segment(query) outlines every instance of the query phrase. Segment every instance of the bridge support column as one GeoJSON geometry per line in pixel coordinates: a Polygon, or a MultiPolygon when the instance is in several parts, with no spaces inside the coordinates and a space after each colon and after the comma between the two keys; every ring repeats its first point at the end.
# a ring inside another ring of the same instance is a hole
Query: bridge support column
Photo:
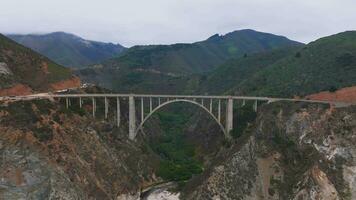
{"type": "Polygon", "coordinates": [[[231,98],[229,98],[227,103],[226,112],[226,135],[227,133],[226,137],[229,138],[230,138],[230,132],[233,128],[233,99],[231,98]]]}
{"type": "Polygon", "coordinates": [[[120,109],[120,101],[118,97],[117,98],[117,127],[120,127],[120,120],[121,116],[120,109]]]}
{"type": "Polygon", "coordinates": [[[141,98],[141,122],[143,122],[144,118],[144,100],[145,99],[141,98]]]}
{"type": "Polygon", "coordinates": [[[92,114],[94,118],[95,116],[96,106],[96,102],[94,96],[92,99],[92,114]]]}
{"type": "Polygon", "coordinates": [[[136,128],[136,118],[135,105],[135,101],[133,96],[129,96],[129,139],[134,140],[136,135],[135,136],[136,128]]]}
{"type": "Polygon", "coordinates": [[[108,117],[108,100],[106,96],[104,100],[105,106],[105,119],[109,118],[108,117]]]}
{"type": "Polygon", "coordinates": [[[254,111],[257,112],[258,104],[257,100],[255,100],[253,107],[254,111]]]}
{"type": "Polygon", "coordinates": [[[66,98],[66,107],[68,110],[69,106],[69,100],[70,99],[66,98]]]}
{"type": "Polygon", "coordinates": [[[218,105],[218,120],[220,124],[221,122],[221,101],[219,98],[218,105]]]}
{"type": "Polygon", "coordinates": [[[150,96],[150,112],[152,112],[152,98],[150,96]]]}
{"type": "Polygon", "coordinates": [[[82,107],[82,99],[83,98],[79,97],[79,105],[81,109],[82,107]]]}

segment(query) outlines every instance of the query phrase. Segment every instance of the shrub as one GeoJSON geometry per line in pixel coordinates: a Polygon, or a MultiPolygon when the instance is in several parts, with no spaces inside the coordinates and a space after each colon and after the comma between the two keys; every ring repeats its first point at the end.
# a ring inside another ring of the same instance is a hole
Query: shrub
{"type": "Polygon", "coordinates": [[[334,86],[330,86],[332,87],[329,87],[328,91],[331,92],[336,92],[337,90],[338,89],[334,86]]]}

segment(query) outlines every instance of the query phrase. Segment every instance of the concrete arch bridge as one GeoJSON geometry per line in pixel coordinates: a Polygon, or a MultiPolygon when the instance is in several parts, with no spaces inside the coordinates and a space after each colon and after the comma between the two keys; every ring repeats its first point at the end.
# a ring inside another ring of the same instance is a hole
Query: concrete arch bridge
{"type": "Polygon", "coordinates": [[[0,100],[9,99],[17,100],[36,99],[50,98],[65,99],[67,108],[71,105],[71,101],[75,100],[79,102],[79,106],[82,107],[84,98],[89,98],[92,102],[92,114],[94,118],[97,111],[97,99],[102,98],[104,99],[105,118],[108,118],[109,109],[113,109],[116,113],[116,122],[118,127],[120,126],[121,118],[121,101],[128,101],[129,111],[129,128],[128,133],[131,140],[135,139],[138,133],[143,127],[146,121],[156,112],[163,107],[175,103],[183,102],[192,104],[200,108],[210,115],[219,126],[226,138],[230,138],[230,132],[233,128],[233,119],[234,101],[241,101],[242,105],[245,105],[246,101],[253,101],[253,108],[256,113],[259,102],[267,102],[267,103],[279,101],[305,102],[310,103],[315,103],[332,104],[338,106],[344,106],[345,104],[338,102],[322,101],[318,101],[302,99],[275,98],[263,97],[233,96],[219,96],[197,95],[153,95],[131,94],[37,94],[39,95],[34,95],[10,97],[2,97],[0,100]],[[116,101],[116,106],[113,108],[109,108],[109,101],[116,101]],[[139,111],[139,119],[137,119],[136,111],[139,111]],[[144,110],[149,110],[148,115],[144,110]]]}

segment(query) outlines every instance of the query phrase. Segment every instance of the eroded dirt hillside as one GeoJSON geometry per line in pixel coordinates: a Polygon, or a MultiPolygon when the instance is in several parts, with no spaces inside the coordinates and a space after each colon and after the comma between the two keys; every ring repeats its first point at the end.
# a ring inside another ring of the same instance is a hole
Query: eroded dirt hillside
{"type": "Polygon", "coordinates": [[[192,180],[185,188],[183,199],[247,199],[251,200],[260,199],[330,200],[343,199],[356,199],[356,107],[340,108],[336,109],[321,105],[277,103],[273,103],[260,108],[258,117],[255,124],[248,129],[231,147],[221,152],[215,160],[213,165],[206,170],[203,175],[192,180]]]}

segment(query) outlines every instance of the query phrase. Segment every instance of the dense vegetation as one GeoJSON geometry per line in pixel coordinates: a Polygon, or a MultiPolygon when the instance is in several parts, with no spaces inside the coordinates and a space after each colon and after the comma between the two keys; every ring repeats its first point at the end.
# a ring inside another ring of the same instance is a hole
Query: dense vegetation
{"type": "Polygon", "coordinates": [[[171,112],[162,112],[157,113],[158,119],[160,120],[161,128],[165,132],[156,138],[150,141],[150,145],[154,152],[155,152],[159,155],[161,159],[158,174],[160,176],[166,180],[177,181],[181,181],[190,179],[194,174],[198,174],[202,172],[202,164],[196,158],[195,147],[191,144],[185,139],[184,130],[185,126],[189,119],[189,113],[183,113],[178,111],[182,109],[182,107],[178,105],[179,106],[172,106],[171,112]]]}
{"type": "Polygon", "coordinates": [[[351,86],[356,84],[356,31],[350,31],[320,39],[307,45],[296,52],[290,54],[286,57],[279,60],[258,72],[252,77],[236,84],[232,90],[235,91],[241,91],[240,93],[252,95],[271,96],[292,96],[297,95],[302,96],[321,91],[328,90],[333,90],[344,87],[351,86]]]}
{"type": "Polygon", "coordinates": [[[234,107],[234,122],[233,129],[230,134],[235,139],[237,139],[242,136],[242,135],[246,129],[251,124],[255,121],[257,115],[255,111],[253,109],[253,104],[254,103],[250,102],[244,105],[239,104],[239,105],[234,107]]]}
{"type": "Polygon", "coordinates": [[[232,59],[228,61],[220,66],[215,70],[207,75],[203,75],[199,84],[198,89],[199,93],[221,94],[224,93],[234,94],[234,93],[239,91],[239,87],[236,91],[229,91],[229,90],[245,80],[249,79],[251,77],[258,72],[279,60],[298,50],[301,47],[288,47],[286,48],[281,48],[274,50],[266,52],[254,54],[246,54],[242,57],[237,59],[232,59]]]}
{"type": "Polygon", "coordinates": [[[101,62],[119,54],[126,48],[118,44],[106,43],[85,40],[81,38],[74,35],[62,32],[56,32],[48,34],[40,35],[8,35],[8,37],[23,45],[32,49],[46,56],[56,62],[62,65],[69,67],[83,67],[91,64],[95,64],[101,62]]]}

